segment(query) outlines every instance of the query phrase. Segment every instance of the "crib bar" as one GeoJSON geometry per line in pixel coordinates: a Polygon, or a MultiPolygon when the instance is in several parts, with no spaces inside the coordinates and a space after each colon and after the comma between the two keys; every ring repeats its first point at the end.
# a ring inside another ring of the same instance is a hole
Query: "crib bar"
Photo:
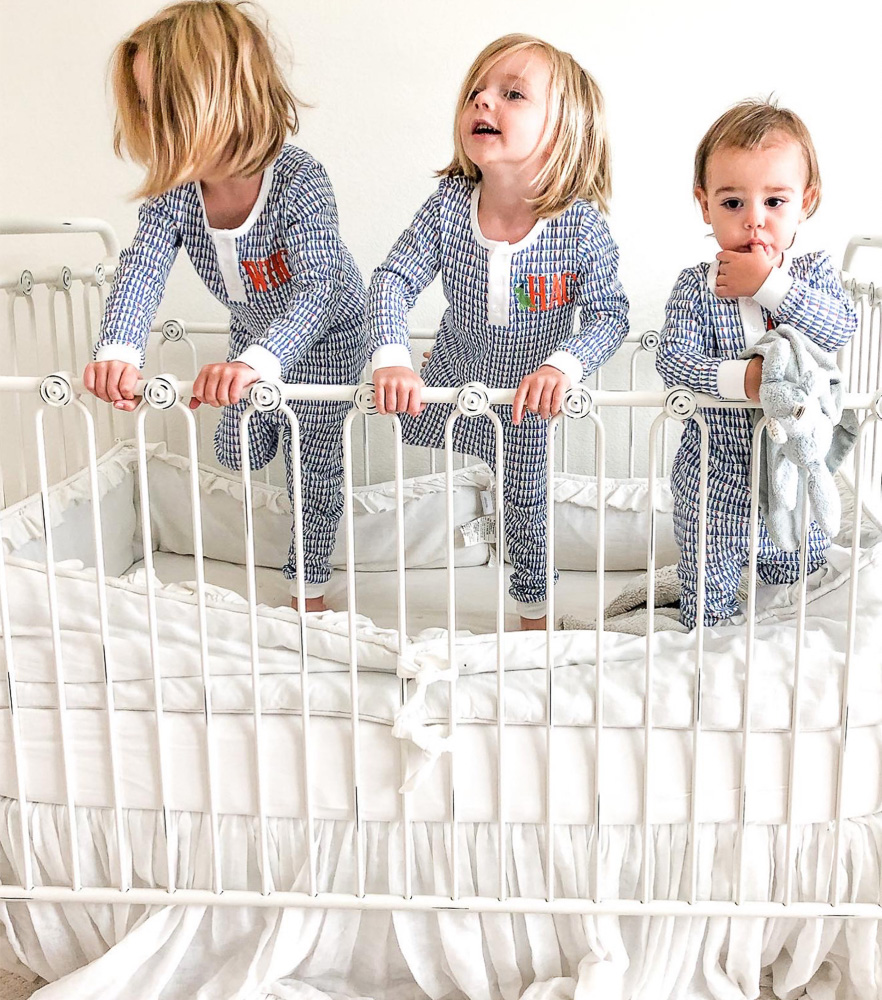
{"type": "Polygon", "coordinates": [[[541,897],[514,897],[501,901],[493,897],[470,896],[454,902],[448,896],[422,895],[405,900],[394,894],[368,894],[362,897],[330,892],[317,894],[281,891],[265,896],[245,890],[226,890],[219,896],[207,890],[181,889],[172,894],[160,889],[133,888],[124,894],[114,889],[85,887],[75,892],[68,887],[36,887],[29,889],[3,884],[0,888],[0,902],[54,902],[79,904],[96,903],[114,905],[240,907],[244,906],[275,909],[291,907],[307,910],[323,909],[353,911],[452,912],[496,913],[508,915],[528,913],[564,915],[662,917],[774,918],[791,920],[832,919],[882,920],[882,905],[873,903],[850,903],[832,907],[826,903],[783,903],[750,901],[739,907],[728,901],[702,900],[693,905],[679,900],[658,900],[648,904],[635,900],[605,900],[601,903],[575,898],[558,897],[550,903],[541,897]]]}
{"type": "MultiPolygon", "coordinates": [[[[446,510],[447,573],[448,593],[448,662],[451,668],[456,665],[456,624],[454,506],[453,475],[454,471],[453,430],[458,414],[455,410],[445,421],[446,510]]],[[[450,818],[449,822],[451,869],[451,901],[459,900],[459,860],[458,827],[456,808],[456,753],[455,748],[457,716],[457,694],[456,671],[452,669],[449,683],[449,709],[448,736],[450,748],[449,759],[449,782],[450,818]]]]}
{"type": "MultiPolygon", "coordinates": [[[[628,413],[628,474],[629,478],[633,478],[635,474],[635,408],[629,408],[628,413]]],[[[629,363],[629,371],[628,388],[632,393],[636,388],[636,367],[640,351],[635,350],[631,355],[629,363]]]]}
{"type": "Polygon", "coordinates": [[[546,898],[550,903],[554,898],[555,875],[554,844],[554,771],[555,765],[554,742],[554,646],[555,624],[554,563],[554,526],[555,516],[554,491],[555,439],[558,426],[566,427],[566,418],[559,414],[548,421],[546,441],[548,463],[546,481],[546,583],[547,606],[546,635],[546,789],[545,852],[546,898]]]}
{"type": "MultiPolygon", "coordinates": [[[[317,878],[317,855],[315,839],[314,803],[312,793],[312,759],[310,733],[310,708],[308,658],[308,615],[306,609],[303,528],[303,506],[301,477],[297,473],[293,477],[294,507],[295,561],[299,627],[300,631],[301,711],[304,785],[310,895],[314,897],[318,893],[317,878]]],[[[288,418],[291,434],[291,446],[290,463],[293,470],[301,470],[300,434],[298,417],[287,405],[282,405],[279,410],[288,418]]]]}
{"type": "MultiPolygon", "coordinates": [[[[60,354],[60,345],[57,328],[56,305],[57,288],[53,285],[49,288],[48,309],[49,332],[53,370],[58,371],[62,369],[62,362],[60,354]]],[[[70,474],[72,466],[69,459],[67,444],[67,435],[64,421],[60,418],[61,434],[60,432],[62,477],[63,478],[70,474]]],[[[71,365],[75,364],[75,360],[71,358],[71,365]]]]}
{"type": "Polygon", "coordinates": [[[809,495],[806,488],[802,508],[802,530],[801,534],[799,602],[797,613],[796,639],[791,717],[791,747],[789,769],[786,823],[786,869],[784,893],[786,903],[792,903],[793,879],[792,867],[795,861],[794,815],[795,811],[795,785],[797,770],[799,739],[799,719],[802,672],[802,654],[804,649],[808,566],[808,537],[810,525],[809,495]]]}
{"type": "MultiPolygon", "coordinates": [[[[8,693],[13,762],[16,779],[16,795],[19,806],[19,829],[21,840],[21,853],[24,887],[27,891],[34,886],[32,848],[28,825],[28,810],[26,772],[22,743],[21,722],[18,712],[17,687],[9,598],[9,584],[6,568],[4,539],[0,535],[0,624],[2,628],[6,681],[8,693]]],[[[0,499],[3,495],[2,471],[0,467],[0,499]]]]}
{"type": "Polygon", "coordinates": [[[167,871],[167,891],[170,895],[176,891],[176,843],[172,837],[168,792],[170,787],[165,733],[167,729],[164,714],[156,597],[156,579],[154,566],[145,420],[150,408],[143,400],[136,411],[136,437],[138,448],[138,473],[142,542],[145,573],[148,619],[148,630],[154,698],[154,713],[159,769],[159,777],[167,871]]]}
{"type": "Polygon", "coordinates": [[[698,826],[698,799],[700,754],[701,744],[701,685],[704,665],[705,623],[704,619],[706,590],[703,584],[706,579],[707,537],[707,516],[709,472],[709,435],[703,415],[696,414],[694,418],[701,431],[699,489],[699,526],[697,572],[697,616],[695,630],[695,673],[693,695],[693,728],[690,812],[690,880],[689,901],[693,903],[697,900],[698,854],[699,831],[698,826]]]}
{"type": "MultiPolygon", "coordinates": [[[[656,529],[655,478],[654,474],[657,458],[659,428],[663,428],[667,420],[667,415],[663,410],[653,421],[649,429],[649,536],[646,545],[646,645],[644,677],[643,716],[643,864],[641,898],[644,903],[649,903],[652,897],[652,804],[650,795],[652,774],[652,681],[655,664],[655,567],[656,529]]],[[[597,729],[598,743],[600,739],[601,726],[598,720],[597,729]]],[[[596,702],[600,706],[599,694],[596,702]]],[[[598,843],[598,856],[601,851],[598,843]]]]}
{"type": "Polygon", "coordinates": [[[131,886],[131,872],[126,870],[128,855],[120,786],[119,750],[116,733],[116,719],[110,651],[109,625],[105,565],[97,465],[98,458],[97,454],[95,424],[90,412],[80,399],[75,402],[83,416],[87,429],[87,440],[95,558],[99,628],[103,658],[106,715],[118,865],[118,884],[123,893],[131,886]]]}
{"type": "Polygon", "coordinates": [[[58,708],[62,764],[69,829],[68,840],[71,857],[71,888],[77,890],[82,887],[78,841],[77,820],[73,784],[73,775],[69,753],[70,737],[68,726],[65,684],[62,654],[60,620],[49,493],[44,428],[45,405],[40,405],[36,413],[36,438],[42,511],[46,552],[46,572],[58,708]]]}
{"type": "MultiPolygon", "coordinates": [[[[849,732],[849,708],[851,700],[851,681],[857,619],[857,598],[864,481],[862,462],[857,462],[855,471],[854,510],[852,525],[852,540],[845,656],[841,686],[840,721],[840,734],[837,770],[834,828],[834,846],[832,864],[831,905],[837,905],[842,897],[842,870],[844,863],[842,852],[842,836],[845,783],[845,766],[849,732]]],[[[859,454],[869,427],[878,428],[878,418],[869,415],[859,426],[856,447],[859,454]]]]}
{"type": "MultiPolygon", "coordinates": [[[[351,755],[353,782],[353,802],[355,822],[356,882],[355,894],[362,897],[365,893],[365,856],[360,804],[360,758],[358,665],[357,642],[358,636],[355,561],[352,425],[359,412],[354,409],[345,416],[343,428],[344,506],[346,547],[346,561],[348,605],[348,636],[352,738],[351,755]]],[[[395,424],[400,425],[397,417],[393,417],[395,424]]]]}
{"type": "MultiPolygon", "coordinates": [[[[503,901],[507,896],[506,866],[507,852],[506,739],[505,721],[506,713],[505,666],[505,562],[501,555],[504,550],[504,519],[505,509],[504,490],[505,472],[502,423],[493,411],[488,411],[487,415],[493,424],[495,436],[496,478],[496,567],[497,571],[496,590],[497,605],[496,609],[497,737],[497,758],[498,762],[497,781],[498,857],[498,898],[503,901]]],[[[553,472],[550,466],[547,470],[547,478],[553,478],[553,472]]],[[[551,560],[551,555],[547,552],[547,562],[551,560]]]]}
{"type": "Polygon", "coordinates": [[[767,425],[767,419],[762,417],[753,431],[750,474],[751,478],[751,498],[749,520],[748,594],[746,612],[745,672],[742,705],[742,745],[738,819],[738,834],[735,877],[733,882],[734,900],[740,906],[745,900],[745,847],[747,832],[748,780],[749,775],[751,740],[751,690],[756,652],[756,572],[759,542],[759,486],[762,437],[767,425]]]}
{"type": "Polygon", "coordinates": [[[257,606],[258,601],[256,579],[252,481],[251,472],[249,427],[254,408],[251,404],[241,415],[239,421],[239,448],[243,494],[243,503],[249,630],[254,731],[254,772],[258,813],[261,893],[265,895],[271,891],[270,870],[263,762],[262,721],[262,703],[257,606]]]}
{"type": "Polygon", "coordinates": [[[594,763],[595,809],[594,821],[595,829],[595,902],[599,903],[603,897],[602,884],[602,784],[604,696],[604,619],[605,597],[604,581],[605,571],[605,500],[606,496],[605,473],[606,446],[605,439],[605,429],[597,413],[592,411],[588,415],[595,428],[595,467],[597,494],[596,550],[597,554],[597,584],[595,630],[595,758],[594,763]]]}
{"type": "MultiPolygon", "coordinates": [[[[13,378],[19,378],[19,370],[17,345],[19,340],[16,329],[15,306],[17,295],[10,291],[7,296],[7,312],[8,328],[10,332],[9,356],[13,378]]],[[[5,487],[17,499],[27,495],[28,489],[24,464],[11,463],[12,469],[12,477],[8,474],[10,470],[8,466],[5,487]]],[[[22,393],[15,392],[13,398],[13,408],[15,415],[15,431],[19,436],[23,436],[24,427],[22,405],[22,393]]],[[[4,493],[4,504],[8,498],[4,493]]]]}
{"type": "Polygon", "coordinates": [[[212,686],[208,642],[207,617],[201,511],[198,464],[198,446],[194,413],[184,403],[176,402],[174,407],[183,413],[187,431],[192,529],[197,590],[197,612],[201,673],[203,686],[207,780],[211,835],[212,879],[214,892],[219,894],[223,891],[221,850],[217,804],[217,777],[216,752],[212,708],[212,686]]]}

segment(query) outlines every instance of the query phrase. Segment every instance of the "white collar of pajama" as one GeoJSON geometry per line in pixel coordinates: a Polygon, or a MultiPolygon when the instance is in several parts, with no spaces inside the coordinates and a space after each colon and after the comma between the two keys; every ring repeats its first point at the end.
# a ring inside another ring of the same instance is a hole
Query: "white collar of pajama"
{"type": "Polygon", "coordinates": [[[247,295],[240,271],[236,242],[236,238],[249,232],[265,207],[271,187],[273,174],[273,164],[269,164],[264,171],[258,196],[246,220],[239,226],[233,229],[224,229],[212,227],[209,223],[205,207],[201,182],[195,181],[195,188],[202,211],[205,228],[214,243],[219,269],[230,301],[247,302],[247,295]]]}
{"type": "Polygon", "coordinates": [[[478,219],[478,209],[482,184],[478,183],[471,194],[470,217],[472,232],[477,243],[488,251],[488,273],[487,320],[490,325],[508,327],[510,320],[509,310],[511,291],[511,267],[513,255],[533,243],[548,224],[548,219],[540,218],[523,238],[515,243],[487,239],[481,231],[478,219]]]}
{"type": "MultiPolygon", "coordinates": [[[[761,306],[753,297],[739,297],[737,301],[746,347],[752,346],[762,338],[766,331],[766,325],[761,306]]],[[[719,265],[719,261],[715,260],[708,265],[707,284],[710,291],[715,295],[715,288],[719,265]]],[[[780,269],[788,274],[794,256],[792,247],[783,253],[780,269]]]]}

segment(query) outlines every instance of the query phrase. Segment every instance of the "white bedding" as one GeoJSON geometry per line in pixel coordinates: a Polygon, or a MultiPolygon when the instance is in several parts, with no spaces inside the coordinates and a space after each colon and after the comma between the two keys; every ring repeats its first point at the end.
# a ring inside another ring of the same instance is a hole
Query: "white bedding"
{"type": "MultiPolygon", "coordinates": [[[[341,989],[410,998],[414,981],[429,996],[518,997],[529,980],[528,1000],[570,997],[579,989],[654,999],[693,982],[717,1000],[748,996],[761,966],[775,961],[796,986],[812,981],[818,998],[828,982],[847,982],[861,1000],[878,997],[875,930],[832,921],[816,936],[810,922],[516,918],[452,914],[255,914],[121,908],[112,922],[100,914],[0,906],[0,921],[33,969],[51,980],[93,960],[77,977],[42,991],[45,1000],[76,996],[177,1000],[190,995],[190,971],[216,959],[219,979],[198,997],[216,997],[220,981],[236,1000],[317,996],[341,989]]],[[[401,769],[398,735],[408,750],[415,855],[424,891],[448,891],[449,771],[442,745],[451,689],[444,616],[436,613],[446,573],[436,569],[408,573],[410,643],[399,650],[394,611],[394,573],[359,574],[358,618],[360,803],[369,843],[369,868],[381,888],[397,891],[401,769]],[[400,675],[409,677],[408,711],[400,713],[400,675]]],[[[110,630],[106,659],[114,687],[122,798],[138,880],[161,885],[162,850],[151,661],[145,633],[146,592],[137,541],[133,483],[117,453],[106,464],[106,511],[130,532],[107,547],[117,576],[107,582],[110,630]]],[[[83,544],[83,511],[56,511],[63,564],[57,571],[61,643],[86,883],[107,882],[114,848],[95,577],[83,544]]],[[[848,550],[834,548],[828,567],[810,581],[800,718],[800,766],[796,771],[797,893],[822,899],[827,878],[838,759],[840,689],[850,574],[848,550]]],[[[66,882],[63,789],[45,572],[19,554],[33,552],[41,529],[21,509],[16,514],[17,555],[6,556],[18,696],[39,878],[66,882]]],[[[210,585],[206,613],[224,850],[229,885],[254,885],[255,813],[250,643],[240,567],[214,560],[205,567],[210,585]]],[[[186,884],[207,885],[205,743],[198,621],[190,558],[156,553],[162,692],[173,777],[169,803],[182,830],[179,876],[186,884]]],[[[781,587],[761,593],[753,703],[749,868],[757,899],[780,893],[781,823],[786,813],[795,630],[791,596],[781,587]]],[[[853,898],[878,899],[882,693],[877,638],[882,620],[882,547],[861,553],[845,805],[845,863],[853,898]]],[[[352,785],[348,615],[340,611],[317,617],[308,630],[314,803],[324,883],[351,890],[352,785]]],[[[641,852],[645,639],[607,633],[603,640],[605,695],[601,786],[608,895],[637,895],[641,852]]],[[[702,691],[700,896],[728,898],[740,777],[744,626],[732,625],[707,631],[702,691]]],[[[564,632],[554,635],[556,825],[563,893],[585,895],[594,834],[595,633],[564,632]]],[[[544,635],[509,633],[503,639],[512,892],[542,895],[547,670],[544,635]]],[[[268,768],[267,810],[274,820],[273,882],[283,888],[301,885],[304,873],[284,866],[303,855],[300,634],[292,609],[262,607],[258,620],[266,760],[286,765],[268,768]]],[[[690,808],[694,664],[693,636],[656,634],[652,750],[657,893],[681,894],[690,808]]],[[[496,636],[462,633],[456,642],[457,796],[467,894],[471,870],[495,871],[496,636]]],[[[0,879],[19,878],[9,712],[0,713],[0,879]]],[[[488,581],[495,583],[495,566],[458,569],[459,625],[478,633],[495,627],[488,581]]],[[[557,611],[593,616],[592,574],[564,573],[557,611]]],[[[270,570],[261,570],[259,586],[271,605],[287,599],[270,570]]],[[[607,583],[607,600],[636,574],[632,570],[607,583]]],[[[345,599],[336,580],[329,598],[339,608],[345,599]]]]}

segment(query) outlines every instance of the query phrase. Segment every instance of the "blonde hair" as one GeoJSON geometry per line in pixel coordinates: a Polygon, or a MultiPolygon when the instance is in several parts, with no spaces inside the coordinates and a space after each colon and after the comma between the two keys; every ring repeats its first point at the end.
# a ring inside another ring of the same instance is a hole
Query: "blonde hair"
{"type": "Polygon", "coordinates": [[[278,156],[287,135],[299,131],[298,104],[279,71],[267,33],[243,9],[243,4],[221,0],[188,0],[165,7],[120,42],[112,55],[110,75],[116,106],[113,147],[119,157],[125,152],[148,172],[137,196],[155,196],[188,181],[198,179],[202,171],[224,164],[234,176],[252,176],[262,171],[278,156]],[[138,52],[143,52],[150,75],[149,92],[141,98],[132,67],[138,52]]]}
{"type": "Polygon", "coordinates": [[[707,168],[711,155],[720,148],[730,148],[752,150],[774,145],[781,137],[791,140],[802,148],[807,171],[806,189],[811,189],[813,196],[805,217],[810,217],[817,210],[821,197],[821,181],[815,148],[808,129],[799,116],[789,109],[781,108],[772,100],[749,99],[740,102],[729,109],[715,121],[699,143],[695,157],[693,189],[706,191],[707,168]]]}
{"type": "Polygon", "coordinates": [[[462,176],[478,181],[482,171],[465,155],[459,131],[459,120],[479,79],[504,56],[532,48],[545,55],[550,71],[549,98],[549,115],[543,142],[551,144],[548,159],[535,179],[536,196],[530,200],[538,217],[552,217],[561,213],[578,197],[593,201],[601,211],[607,212],[611,193],[611,165],[603,98],[597,83],[570,55],[535,37],[523,34],[508,34],[489,44],[478,56],[467,73],[458,97],[454,127],[454,158],[437,176],[462,176]]]}

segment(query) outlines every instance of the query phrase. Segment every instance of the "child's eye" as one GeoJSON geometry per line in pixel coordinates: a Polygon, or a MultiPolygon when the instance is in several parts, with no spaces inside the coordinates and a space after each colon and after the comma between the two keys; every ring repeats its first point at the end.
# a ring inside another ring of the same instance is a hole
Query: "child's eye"
{"type": "Polygon", "coordinates": [[[726,200],[722,203],[722,207],[729,210],[736,210],[742,206],[742,202],[738,199],[734,198],[731,198],[726,200]]]}
{"type": "Polygon", "coordinates": [[[775,196],[777,197],[771,197],[766,200],[766,205],[771,208],[776,208],[786,204],[786,200],[784,198],[775,196]]]}
{"type": "Polygon", "coordinates": [[[512,89],[505,92],[504,96],[510,100],[520,100],[524,99],[524,95],[520,92],[516,90],[512,89]]]}

